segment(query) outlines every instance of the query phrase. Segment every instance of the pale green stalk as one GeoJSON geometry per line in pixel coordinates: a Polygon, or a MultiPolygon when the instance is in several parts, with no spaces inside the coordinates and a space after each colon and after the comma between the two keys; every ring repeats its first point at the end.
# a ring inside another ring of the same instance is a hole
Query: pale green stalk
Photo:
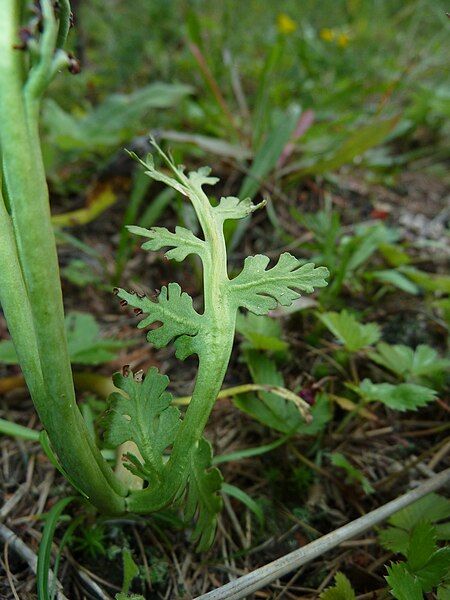
{"type": "Polygon", "coordinates": [[[13,47],[18,41],[20,1],[15,0],[1,0],[0,7],[0,144],[4,184],[7,194],[9,217],[3,199],[1,206],[1,301],[26,380],[41,420],[62,465],[79,488],[100,508],[107,512],[122,512],[124,505],[125,490],[104,460],[88,432],[76,403],[64,324],[63,306],[55,241],[50,216],[48,193],[39,140],[38,123],[39,101],[54,72],[56,62],[60,64],[62,55],[54,53],[58,30],[50,0],[43,0],[42,5],[45,18],[40,57],[33,66],[26,81],[23,53],[13,47]]]}

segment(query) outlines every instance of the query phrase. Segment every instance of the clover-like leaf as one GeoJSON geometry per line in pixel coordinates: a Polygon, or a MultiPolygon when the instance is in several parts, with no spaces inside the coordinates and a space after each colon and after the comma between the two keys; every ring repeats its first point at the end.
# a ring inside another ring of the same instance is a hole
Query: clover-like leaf
{"type": "Polygon", "coordinates": [[[163,468],[163,454],[166,448],[172,444],[181,421],[178,408],[171,406],[172,396],[166,389],[169,382],[168,377],[160,374],[156,368],[152,367],[143,380],[139,381],[132,373],[126,374],[116,373],[113,378],[114,384],[123,393],[115,392],[109,396],[109,407],[106,420],[106,428],[105,439],[111,446],[116,447],[127,441],[134,441],[143,459],[143,464],[134,456],[130,456],[131,470],[135,471],[141,467],[139,475],[147,474],[149,479],[153,480],[157,479],[163,468]]]}
{"type": "Polygon", "coordinates": [[[433,554],[428,563],[415,572],[420,582],[424,592],[430,592],[442,582],[443,584],[445,578],[447,578],[450,571],[450,546],[440,548],[433,554]]]}
{"type": "Polygon", "coordinates": [[[385,578],[390,587],[391,593],[396,600],[423,600],[422,586],[417,577],[408,571],[406,563],[391,563],[391,565],[387,567],[388,574],[385,578]]]}
{"type": "Polygon", "coordinates": [[[138,328],[144,328],[156,322],[162,322],[161,326],[148,332],[147,339],[157,348],[161,348],[167,345],[172,339],[181,337],[180,344],[181,351],[176,356],[182,359],[196,351],[196,346],[192,344],[189,346],[184,338],[188,336],[196,336],[202,328],[202,316],[197,313],[193,307],[192,299],[187,293],[182,291],[178,283],[170,283],[167,287],[163,287],[156,301],[153,301],[146,297],[142,297],[121,289],[117,295],[129,304],[149,315],[139,323],[138,328]]]}
{"type": "Polygon", "coordinates": [[[215,535],[217,516],[222,506],[222,499],[219,494],[223,479],[219,469],[211,466],[212,460],[212,450],[211,445],[205,438],[201,438],[198,443],[190,452],[190,469],[187,498],[184,514],[187,521],[197,517],[192,537],[193,541],[198,542],[197,549],[201,551],[207,550],[211,545],[215,535]]]}
{"type": "Polygon", "coordinates": [[[424,520],[416,524],[410,533],[409,542],[407,550],[407,558],[409,567],[412,572],[416,572],[426,565],[437,549],[436,539],[437,535],[435,527],[428,521],[424,520]]]}
{"type": "Polygon", "coordinates": [[[287,307],[300,296],[300,291],[312,293],[314,288],[327,286],[328,269],[324,267],[317,267],[312,263],[301,264],[296,258],[289,253],[283,253],[274,267],[266,270],[270,259],[264,255],[257,255],[246,258],[243,269],[240,274],[230,282],[230,291],[236,305],[244,307],[256,314],[264,315],[279,304],[287,307]]]}
{"type": "Polygon", "coordinates": [[[341,572],[337,572],[335,576],[335,585],[324,590],[320,595],[320,600],[356,600],[356,595],[348,578],[341,572]]]}
{"type": "Polygon", "coordinates": [[[366,402],[375,401],[380,401],[389,408],[403,412],[409,410],[415,410],[426,405],[436,399],[437,393],[436,391],[426,387],[414,384],[402,383],[404,384],[394,385],[387,383],[374,384],[371,380],[366,378],[361,383],[359,386],[349,386],[357,392],[366,402]]]}
{"type": "Polygon", "coordinates": [[[148,229],[137,226],[127,226],[130,232],[143,237],[149,238],[149,241],[143,243],[141,248],[151,251],[157,251],[164,247],[172,247],[165,254],[166,258],[181,261],[185,259],[188,254],[197,254],[203,258],[205,251],[205,242],[197,237],[189,230],[180,226],[176,226],[174,234],[164,227],[155,227],[148,229]]]}
{"type": "Polygon", "coordinates": [[[376,345],[376,352],[369,353],[369,358],[375,362],[388,369],[403,378],[418,378],[427,377],[439,372],[445,371],[450,365],[450,360],[440,358],[436,350],[429,346],[421,344],[414,349],[404,345],[392,345],[382,342],[376,345]]]}
{"type": "Polygon", "coordinates": [[[245,217],[265,205],[265,201],[256,205],[251,202],[250,197],[242,200],[236,197],[222,197],[220,200],[219,205],[213,208],[213,212],[214,216],[218,222],[222,223],[226,220],[231,219],[240,219],[245,217]]]}
{"type": "Polygon", "coordinates": [[[375,323],[362,324],[351,314],[344,310],[339,313],[335,312],[327,312],[319,315],[320,319],[331,332],[340,340],[347,350],[351,352],[356,352],[367,346],[373,344],[379,340],[381,333],[379,326],[375,323]]]}

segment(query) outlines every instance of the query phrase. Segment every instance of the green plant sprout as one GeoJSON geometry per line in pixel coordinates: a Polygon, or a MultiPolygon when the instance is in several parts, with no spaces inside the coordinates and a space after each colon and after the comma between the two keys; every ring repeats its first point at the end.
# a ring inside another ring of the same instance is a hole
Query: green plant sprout
{"type": "Polygon", "coordinates": [[[288,306],[303,293],[326,286],[327,268],[301,263],[287,252],[270,269],[267,255],[248,256],[240,273],[232,279],[228,277],[226,244],[223,229],[225,220],[246,218],[263,204],[253,205],[250,199],[224,198],[214,207],[202,189],[217,182],[206,167],[187,174],[154,143],[155,148],[172,174],[156,170],[150,155],[143,163],[148,174],[190,199],[203,232],[203,240],[180,226],[173,233],[159,226],[149,230],[130,226],[130,232],[149,238],[142,247],[155,251],[168,246],[167,258],[181,261],[191,254],[199,255],[203,268],[203,313],[195,311],[191,297],[174,282],[163,288],[155,301],[119,289],[119,298],[147,316],[139,325],[162,324],[148,333],[148,340],[159,349],[174,340],[177,359],[198,355],[198,372],[192,398],[183,419],[167,391],[169,379],[152,367],[144,378],[127,371],[113,376],[119,392],[112,394],[106,422],[106,440],[110,446],[119,448],[119,468],[114,472],[102,455],[76,403],[64,315],[55,239],[50,217],[48,192],[39,139],[40,100],[55,72],[74,61],[62,49],[69,28],[70,8],[67,0],[59,1],[57,12],[51,0],[40,1],[41,13],[33,20],[25,45],[20,45],[19,32],[22,21],[22,3],[17,0],[5,0],[0,3],[0,137],[1,159],[0,214],[0,301],[23,373],[44,429],[41,438],[50,455],[56,455],[62,472],[78,491],[96,507],[106,514],[148,513],[183,502],[186,521],[197,517],[193,538],[203,550],[213,541],[217,513],[221,510],[221,474],[211,466],[212,450],[202,433],[223,381],[232,350],[238,308],[243,308],[262,316],[279,304],[288,306]],[[142,483],[138,487],[121,466],[123,462],[142,483]],[[122,462],[123,445],[129,450],[122,462]]]}
{"type": "Polygon", "coordinates": [[[258,315],[266,314],[279,304],[290,305],[303,292],[311,292],[316,288],[325,286],[328,269],[309,263],[301,265],[293,255],[284,252],[273,267],[268,269],[269,257],[261,255],[247,257],[241,272],[233,280],[228,277],[226,244],[223,229],[225,220],[245,218],[261,206],[233,197],[222,198],[214,207],[203,190],[203,185],[214,185],[218,180],[211,176],[208,167],[187,174],[179,167],[153,142],[155,148],[170,171],[171,175],[155,169],[151,155],[141,162],[149,176],[168,185],[189,199],[195,211],[205,238],[201,239],[185,228],[176,227],[174,234],[161,226],[148,229],[130,226],[129,231],[149,239],[142,245],[145,250],[155,251],[168,247],[166,258],[181,261],[191,254],[199,255],[203,268],[203,314],[194,310],[192,298],[175,282],[163,287],[156,301],[119,289],[118,296],[145,317],[138,326],[142,328],[160,322],[160,327],[149,331],[147,338],[158,349],[173,341],[178,359],[183,360],[193,354],[198,356],[199,366],[192,399],[182,421],[176,407],[171,406],[171,396],[165,391],[169,380],[152,368],[143,381],[136,381],[132,374],[116,374],[114,382],[126,395],[113,394],[106,438],[114,447],[127,441],[134,441],[141,456],[130,453],[126,456],[129,470],[149,483],[145,489],[132,491],[126,499],[128,509],[137,513],[157,510],[175,501],[187,489],[186,517],[191,518],[198,509],[199,518],[194,535],[202,549],[212,542],[215,517],[220,508],[221,475],[216,468],[210,469],[212,453],[210,445],[202,435],[208,418],[222,385],[232,350],[238,309],[242,307],[258,315]],[[171,450],[168,460],[164,462],[163,452],[170,446],[171,450]]]}

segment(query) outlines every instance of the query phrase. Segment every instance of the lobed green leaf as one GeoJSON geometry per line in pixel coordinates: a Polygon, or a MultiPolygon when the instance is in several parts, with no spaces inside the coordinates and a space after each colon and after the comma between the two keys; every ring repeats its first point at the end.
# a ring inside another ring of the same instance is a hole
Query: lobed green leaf
{"type": "Polygon", "coordinates": [[[137,226],[128,226],[127,229],[134,234],[149,238],[149,241],[143,243],[141,248],[151,251],[157,251],[164,247],[172,247],[165,254],[166,258],[178,261],[182,261],[190,254],[196,254],[203,258],[205,254],[206,248],[205,242],[197,237],[189,230],[180,226],[176,226],[175,233],[170,232],[167,228],[161,227],[155,227],[148,229],[137,226]]]}
{"type": "Polygon", "coordinates": [[[242,200],[236,197],[222,197],[220,200],[219,205],[213,208],[213,213],[217,222],[222,223],[226,220],[233,219],[240,219],[244,218],[263,206],[265,205],[265,201],[256,205],[248,198],[242,200]]]}
{"type": "Polygon", "coordinates": [[[406,554],[409,566],[412,572],[416,572],[425,566],[437,549],[436,540],[436,531],[434,527],[430,522],[425,521],[421,521],[416,524],[410,533],[406,554]]]}
{"type": "Polygon", "coordinates": [[[202,328],[202,316],[197,313],[193,307],[192,299],[187,293],[182,291],[178,283],[170,283],[167,287],[163,287],[156,301],[153,301],[146,297],[141,297],[136,294],[120,290],[118,295],[130,305],[140,310],[148,316],[139,323],[138,327],[143,328],[158,322],[162,323],[160,327],[150,330],[147,335],[147,339],[157,348],[161,348],[165,346],[172,340],[177,338],[177,357],[182,359],[194,352],[198,353],[199,349],[192,339],[187,341],[186,337],[196,337],[202,328]]]}
{"type": "Polygon", "coordinates": [[[318,287],[323,287],[327,285],[326,279],[330,272],[324,267],[316,267],[313,263],[301,264],[296,258],[289,253],[283,253],[275,266],[270,269],[265,270],[270,261],[269,257],[262,255],[257,255],[246,258],[242,272],[230,282],[230,292],[236,306],[241,306],[258,315],[262,315],[267,313],[278,305],[288,306],[301,295],[300,290],[311,294],[318,287]]]}
{"type": "Polygon", "coordinates": [[[416,573],[424,592],[429,592],[440,584],[444,577],[450,573],[450,547],[439,548],[436,552],[435,552],[427,563],[419,570],[416,573]]]}
{"type": "Polygon", "coordinates": [[[450,500],[436,493],[431,493],[394,514],[389,520],[390,524],[407,530],[411,529],[419,522],[425,518],[430,522],[435,522],[450,518],[450,500]]]}
{"type": "Polygon", "coordinates": [[[109,407],[105,423],[105,438],[107,443],[115,447],[127,441],[134,441],[143,459],[143,464],[136,456],[130,456],[130,467],[133,472],[138,469],[140,476],[147,475],[149,480],[157,480],[163,469],[163,454],[167,447],[172,444],[181,421],[178,409],[171,405],[172,396],[166,389],[169,382],[168,377],[160,374],[156,368],[152,367],[141,382],[130,373],[125,375],[117,372],[113,377],[114,384],[121,392],[114,392],[109,399],[109,407]]]}

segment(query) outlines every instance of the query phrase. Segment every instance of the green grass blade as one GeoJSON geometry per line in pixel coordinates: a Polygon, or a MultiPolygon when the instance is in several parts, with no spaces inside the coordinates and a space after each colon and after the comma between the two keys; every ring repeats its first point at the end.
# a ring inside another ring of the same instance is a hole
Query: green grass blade
{"type": "Polygon", "coordinates": [[[54,534],[60,518],[64,510],[76,497],[71,496],[62,499],[55,504],[47,515],[42,537],[38,552],[37,567],[37,586],[38,600],[50,600],[49,589],[49,575],[51,556],[51,550],[54,534]]]}
{"type": "Polygon", "coordinates": [[[253,512],[257,519],[262,526],[264,522],[264,516],[263,512],[261,508],[249,495],[239,488],[233,485],[224,483],[222,485],[222,492],[226,494],[235,498],[244,504],[253,512]]]}
{"type": "Polygon", "coordinates": [[[15,423],[9,421],[5,419],[0,419],[0,434],[6,435],[32,441],[40,441],[40,432],[34,430],[15,423]]]}
{"type": "Polygon", "coordinates": [[[239,460],[256,456],[258,456],[271,451],[275,449],[288,441],[290,434],[281,437],[273,442],[269,444],[259,446],[252,448],[248,448],[227,454],[216,456],[213,459],[213,465],[221,464],[221,463],[239,460]]]}

